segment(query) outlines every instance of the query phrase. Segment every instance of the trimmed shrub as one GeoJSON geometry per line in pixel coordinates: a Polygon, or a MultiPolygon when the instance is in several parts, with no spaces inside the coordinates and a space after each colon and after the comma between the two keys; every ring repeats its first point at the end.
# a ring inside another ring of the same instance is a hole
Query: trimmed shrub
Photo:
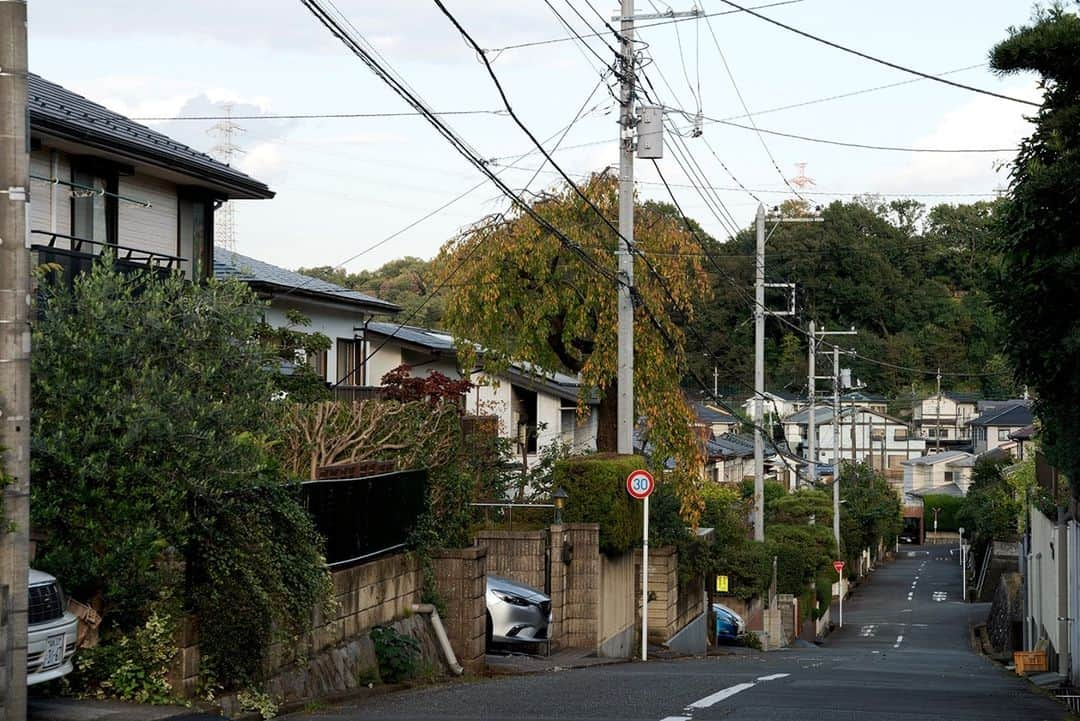
{"type": "Polygon", "coordinates": [[[927,531],[934,531],[934,514],[932,509],[939,508],[937,530],[941,531],[956,532],[960,526],[957,516],[964,503],[964,498],[940,494],[923,496],[924,510],[924,526],[927,531]]]}
{"type": "Polygon", "coordinates": [[[608,454],[595,454],[568,458],[557,462],[554,468],[554,485],[563,487],[569,495],[563,514],[565,522],[594,522],[599,524],[599,543],[601,551],[610,555],[624,552],[636,546],[642,535],[642,516],[640,503],[631,498],[626,490],[626,478],[633,471],[645,467],[645,460],[639,456],[608,454]]]}

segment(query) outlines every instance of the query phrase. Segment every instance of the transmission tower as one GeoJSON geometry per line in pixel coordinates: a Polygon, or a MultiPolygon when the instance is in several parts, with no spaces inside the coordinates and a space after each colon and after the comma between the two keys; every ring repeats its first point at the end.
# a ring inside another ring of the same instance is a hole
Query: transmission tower
{"type": "MultiPolygon", "coordinates": [[[[234,157],[245,152],[233,142],[234,134],[243,133],[244,129],[231,120],[232,102],[223,104],[225,119],[214,124],[207,132],[217,141],[210,151],[211,157],[230,166],[234,157]]],[[[214,234],[214,242],[230,250],[235,250],[236,232],[233,203],[226,200],[215,213],[214,234]]]]}
{"type": "Polygon", "coordinates": [[[795,167],[799,170],[796,176],[789,181],[801,190],[805,190],[810,187],[816,185],[816,181],[812,178],[806,175],[805,171],[808,163],[804,162],[795,163],[795,167]]]}

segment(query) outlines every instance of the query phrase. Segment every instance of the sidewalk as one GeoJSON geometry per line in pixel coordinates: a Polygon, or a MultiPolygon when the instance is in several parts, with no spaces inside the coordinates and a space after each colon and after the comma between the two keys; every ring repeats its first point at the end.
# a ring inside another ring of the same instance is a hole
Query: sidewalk
{"type": "Polygon", "coordinates": [[[204,721],[219,720],[223,718],[181,706],[163,706],[88,699],[48,698],[31,698],[28,703],[28,721],[165,721],[204,721]]]}
{"type": "Polygon", "coordinates": [[[627,659],[597,657],[590,651],[582,649],[565,649],[553,653],[549,656],[539,656],[513,653],[505,654],[490,653],[486,655],[487,672],[492,675],[541,673],[596,666],[624,663],[627,659]]]}

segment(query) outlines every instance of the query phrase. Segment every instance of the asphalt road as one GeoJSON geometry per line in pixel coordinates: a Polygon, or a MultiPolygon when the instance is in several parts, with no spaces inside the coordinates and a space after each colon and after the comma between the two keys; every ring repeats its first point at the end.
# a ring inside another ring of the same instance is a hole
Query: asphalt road
{"type": "Polygon", "coordinates": [[[631,663],[554,673],[453,684],[400,693],[293,717],[333,721],[510,721],[714,721],[1026,721],[1070,718],[1061,705],[1031,689],[1029,684],[969,650],[968,620],[986,614],[987,606],[961,604],[959,563],[945,548],[902,548],[899,560],[878,570],[844,606],[844,625],[822,647],[663,662],[631,663]]]}

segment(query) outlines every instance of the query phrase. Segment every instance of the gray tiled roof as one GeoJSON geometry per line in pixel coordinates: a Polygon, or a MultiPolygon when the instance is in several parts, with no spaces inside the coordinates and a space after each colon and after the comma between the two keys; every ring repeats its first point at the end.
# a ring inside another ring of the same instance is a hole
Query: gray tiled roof
{"type": "Polygon", "coordinates": [[[271,290],[287,290],[299,297],[316,297],[320,299],[363,308],[370,312],[393,313],[400,311],[400,307],[392,303],[319,279],[292,271],[216,246],[214,256],[214,276],[219,279],[236,279],[257,286],[264,286],[271,290]]]}
{"type": "Polygon", "coordinates": [[[713,407],[705,403],[695,402],[693,406],[698,421],[709,424],[733,424],[738,422],[737,418],[729,413],[713,407]]]}
{"type": "Polygon", "coordinates": [[[207,180],[227,190],[226,195],[231,198],[271,198],[275,195],[265,184],[232,167],[176,141],[161,133],[131,120],[37,75],[28,74],[28,106],[32,131],[44,133],[126,156],[136,160],[207,180]]]}
{"type": "Polygon", "coordinates": [[[433,351],[455,351],[455,346],[451,335],[437,331],[413,326],[403,326],[390,322],[371,322],[366,327],[368,331],[397,339],[401,341],[425,347],[433,351]]]}
{"type": "Polygon", "coordinates": [[[1019,402],[1003,407],[998,407],[987,411],[973,420],[969,421],[967,425],[976,426],[1013,427],[1024,427],[1033,424],[1033,416],[1029,405],[1024,402],[1019,402]]]}

